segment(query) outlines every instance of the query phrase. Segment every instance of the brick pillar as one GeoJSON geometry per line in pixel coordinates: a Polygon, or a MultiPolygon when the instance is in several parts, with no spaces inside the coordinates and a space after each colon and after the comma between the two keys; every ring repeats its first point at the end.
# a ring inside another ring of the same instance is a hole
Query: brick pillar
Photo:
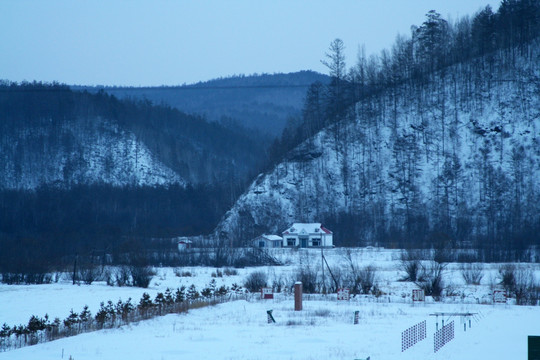
{"type": "Polygon", "coordinates": [[[300,282],[296,282],[294,285],[295,308],[294,310],[297,311],[301,311],[302,309],[302,283],[300,282]]]}

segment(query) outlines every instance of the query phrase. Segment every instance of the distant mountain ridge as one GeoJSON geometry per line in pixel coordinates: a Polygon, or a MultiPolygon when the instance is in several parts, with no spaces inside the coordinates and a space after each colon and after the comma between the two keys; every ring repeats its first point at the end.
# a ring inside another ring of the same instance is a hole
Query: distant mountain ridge
{"type": "Polygon", "coordinates": [[[95,87],[71,86],[75,90],[86,90],[92,92],[102,90],[119,98],[146,99],[158,105],[163,103],[187,113],[202,115],[209,121],[224,122],[232,121],[237,122],[244,127],[257,130],[272,136],[280,135],[286,124],[288,117],[300,115],[305,98],[306,91],[313,82],[327,83],[331,80],[328,76],[311,71],[302,71],[288,74],[260,74],[236,76],[211,80],[190,85],[154,87],[95,87]]]}

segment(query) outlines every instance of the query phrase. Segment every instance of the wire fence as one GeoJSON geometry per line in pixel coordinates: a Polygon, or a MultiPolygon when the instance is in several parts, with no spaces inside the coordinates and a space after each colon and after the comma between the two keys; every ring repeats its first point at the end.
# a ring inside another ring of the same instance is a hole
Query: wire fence
{"type": "Polygon", "coordinates": [[[32,316],[27,325],[19,325],[10,327],[5,323],[0,329],[0,351],[6,351],[90,332],[121,327],[125,325],[169,314],[177,314],[184,313],[190,310],[214,305],[235,300],[246,299],[251,295],[241,292],[215,293],[204,296],[182,291],[179,288],[175,294],[169,291],[157,294],[156,298],[152,300],[149,295],[145,292],[137,305],[131,302],[131,298],[124,302],[120,300],[115,304],[110,301],[106,304],[102,302],[99,310],[92,316],[87,306],[79,313],[71,312],[67,318],[62,321],[57,317],[52,322],[47,315],[43,318],[32,316]]]}

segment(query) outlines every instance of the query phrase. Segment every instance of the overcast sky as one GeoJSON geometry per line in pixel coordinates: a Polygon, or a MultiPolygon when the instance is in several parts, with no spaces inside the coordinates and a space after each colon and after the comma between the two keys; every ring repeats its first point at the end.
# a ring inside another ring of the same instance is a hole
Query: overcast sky
{"type": "Polygon", "coordinates": [[[421,25],[427,11],[435,9],[447,19],[471,15],[488,4],[496,11],[500,0],[349,0],[327,1],[263,0],[177,1],[101,0],[93,1],[71,0],[0,0],[0,79],[15,81],[57,81],[68,84],[149,86],[156,85],[175,85],[240,74],[290,72],[304,70],[327,71],[320,62],[333,39],[341,38],[346,45],[347,66],[353,65],[360,45],[364,44],[368,55],[391,47],[398,33],[409,35],[411,25],[421,25]]]}

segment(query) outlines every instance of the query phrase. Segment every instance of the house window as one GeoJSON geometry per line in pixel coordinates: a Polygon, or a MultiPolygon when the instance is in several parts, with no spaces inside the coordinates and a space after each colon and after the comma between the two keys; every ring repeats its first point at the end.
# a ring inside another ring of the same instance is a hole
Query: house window
{"type": "Polygon", "coordinates": [[[265,241],[259,241],[259,248],[261,248],[265,247],[265,241]]]}
{"type": "Polygon", "coordinates": [[[296,243],[296,239],[294,238],[287,238],[287,246],[295,246],[296,243]]]}
{"type": "Polygon", "coordinates": [[[317,247],[321,246],[321,242],[320,239],[312,239],[312,246],[317,247]]]}

